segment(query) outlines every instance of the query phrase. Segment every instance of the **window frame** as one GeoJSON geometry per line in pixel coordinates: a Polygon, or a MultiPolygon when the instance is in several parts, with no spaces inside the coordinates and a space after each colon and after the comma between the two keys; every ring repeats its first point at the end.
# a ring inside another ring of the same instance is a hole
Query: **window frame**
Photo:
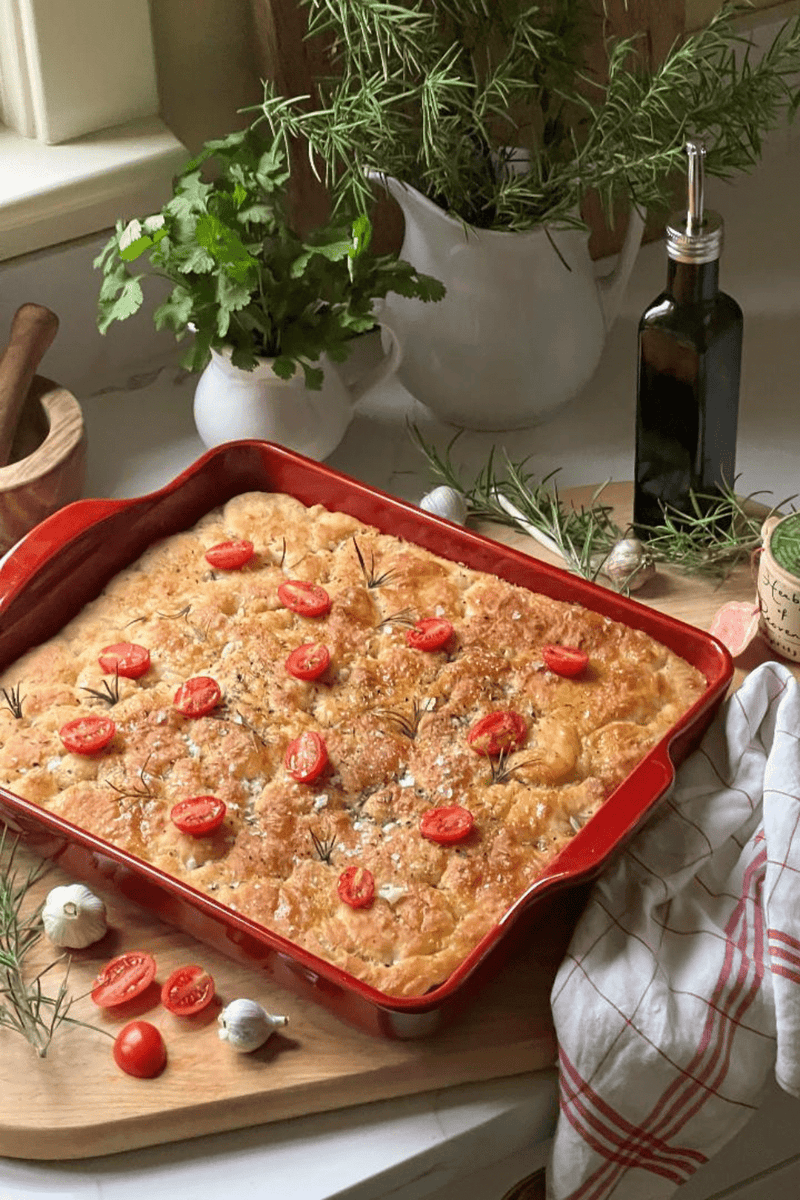
{"type": "Polygon", "coordinates": [[[168,195],[173,177],[190,155],[160,118],[149,0],[104,0],[101,9],[91,0],[13,0],[0,0],[0,106],[4,123],[0,128],[0,261],[45,248],[110,227],[118,217],[138,215],[160,208],[168,195]]]}

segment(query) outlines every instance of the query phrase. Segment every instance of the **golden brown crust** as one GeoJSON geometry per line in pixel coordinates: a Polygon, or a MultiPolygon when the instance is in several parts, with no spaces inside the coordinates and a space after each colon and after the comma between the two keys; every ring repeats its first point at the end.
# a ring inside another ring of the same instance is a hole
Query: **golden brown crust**
{"type": "Polygon", "coordinates": [[[307,508],[289,496],[249,492],[208,515],[192,529],[158,543],[121,574],[54,639],[28,653],[5,673],[0,686],[20,689],[22,717],[0,706],[0,781],[5,787],[141,857],[392,996],[419,995],[445,980],[634,766],[702,693],[706,683],[695,669],[650,637],[575,604],[557,602],[444,559],[320,506],[307,508]],[[521,715],[528,729],[523,744],[500,760],[480,756],[468,745],[467,732],[478,718],[508,708],[521,715]],[[108,680],[97,659],[104,646],[128,640],[150,648],[152,668],[138,680],[119,678],[116,702],[101,699],[108,680]],[[208,837],[179,832],[168,814],[178,800],[209,793],[228,806],[223,827],[208,837]],[[330,762],[326,772],[311,784],[292,780],[283,764],[288,743],[306,729],[323,734],[330,762]],[[117,732],[107,748],[91,756],[67,751],[58,733],[66,722],[87,712],[112,716],[117,732]],[[475,827],[464,841],[444,846],[420,835],[420,819],[430,808],[456,804],[471,810],[475,827]],[[197,674],[211,676],[222,690],[222,703],[206,717],[186,718],[173,704],[177,687],[197,674]],[[320,618],[297,615],[281,604],[277,587],[288,578],[318,583],[331,594],[331,610],[320,618]],[[286,671],[285,658],[299,644],[322,641],[331,651],[331,664],[319,681],[297,680],[286,671]],[[443,615],[456,627],[453,639],[440,651],[411,649],[404,638],[410,621],[443,615]],[[541,661],[545,642],[580,647],[590,656],[587,670],[573,680],[553,674],[541,661]],[[368,908],[352,908],[337,895],[337,879],[350,866],[367,868],[375,878],[375,899],[368,908]],[[242,537],[253,541],[257,553],[241,571],[215,571],[203,556],[213,544],[242,537]]]}

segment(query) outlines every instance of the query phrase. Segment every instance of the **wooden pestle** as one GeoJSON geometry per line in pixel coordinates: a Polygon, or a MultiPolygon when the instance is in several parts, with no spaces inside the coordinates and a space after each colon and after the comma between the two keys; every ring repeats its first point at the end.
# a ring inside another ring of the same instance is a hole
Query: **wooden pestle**
{"type": "Polygon", "coordinates": [[[6,466],[8,461],[21,411],[40,361],[54,339],[60,322],[55,313],[38,304],[26,303],[18,309],[12,321],[9,342],[0,360],[0,467],[6,466]]]}

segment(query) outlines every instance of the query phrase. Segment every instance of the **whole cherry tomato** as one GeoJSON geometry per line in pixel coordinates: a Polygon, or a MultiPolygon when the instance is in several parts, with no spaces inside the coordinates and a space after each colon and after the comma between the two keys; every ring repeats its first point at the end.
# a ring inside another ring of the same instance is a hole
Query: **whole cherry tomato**
{"type": "Polygon", "coordinates": [[[215,994],[214,979],[198,964],[189,964],[178,968],[171,974],[162,987],[161,992],[162,1003],[172,1014],[185,1016],[193,1015],[205,1009],[211,1002],[215,994]]]}
{"type": "Polygon", "coordinates": [[[125,1073],[140,1078],[153,1078],[162,1072],[167,1062],[167,1051],[162,1037],[158,1029],[147,1021],[137,1020],[126,1024],[116,1036],[113,1047],[113,1056],[116,1063],[125,1073]]]}
{"type": "Polygon", "coordinates": [[[147,648],[137,644],[128,642],[121,642],[106,647],[100,652],[99,663],[104,672],[132,679],[139,678],[149,670],[151,663],[150,653],[147,648]]]}
{"type": "Polygon", "coordinates": [[[373,903],[375,891],[374,877],[368,869],[354,866],[345,869],[340,876],[337,883],[337,891],[340,898],[343,902],[354,908],[367,908],[373,903]]]}
{"type": "Polygon", "coordinates": [[[454,629],[453,624],[444,618],[434,617],[420,620],[410,629],[406,633],[406,641],[411,648],[423,651],[434,651],[443,648],[453,635],[454,629]]]}
{"type": "Polygon", "coordinates": [[[306,730],[286,746],[285,765],[288,772],[298,782],[309,783],[317,779],[326,767],[328,760],[327,748],[323,737],[316,731],[306,730]]]}
{"type": "Polygon", "coordinates": [[[114,737],[116,730],[115,723],[108,717],[91,714],[70,720],[60,728],[59,735],[66,749],[76,754],[87,755],[95,754],[107,746],[114,737]]]}
{"type": "Polygon", "coordinates": [[[475,752],[483,756],[494,757],[513,751],[523,744],[527,735],[527,724],[520,714],[512,710],[499,710],[479,719],[472,727],[467,736],[468,743],[475,752]]]}
{"type": "Polygon", "coordinates": [[[292,676],[305,681],[312,681],[321,677],[330,665],[331,657],[327,646],[321,643],[308,643],[294,649],[287,658],[285,664],[286,669],[292,676]]]}
{"type": "Polygon", "coordinates": [[[206,560],[215,568],[225,570],[236,570],[244,566],[254,556],[254,546],[252,542],[245,539],[222,542],[211,547],[205,554],[206,560]]]}
{"type": "Polygon", "coordinates": [[[179,801],[170,810],[170,819],[181,832],[197,837],[207,836],[216,831],[223,823],[226,813],[226,805],[222,800],[212,795],[199,795],[179,801]]]}
{"type": "Polygon", "coordinates": [[[98,1007],[110,1008],[128,1001],[138,996],[148,988],[155,978],[156,970],[156,962],[153,956],[145,951],[129,951],[110,960],[101,970],[95,980],[91,992],[91,998],[98,1007]]]}
{"type": "Polygon", "coordinates": [[[429,809],[423,815],[420,822],[420,831],[424,837],[441,844],[451,844],[464,840],[470,833],[474,825],[473,814],[467,809],[459,805],[451,805],[429,809]]]}
{"type": "Polygon", "coordinates": [[[542,646],[542,657],[548,668],[555,673],[567,677],[573,677],[582,673],[588,665],[589,659],[587,654],[578,648],[552,644],[542,646]]]}
{"type": "Polygon", "coordinates": [[[221,689],[213,678],[206,676],[198,676],[186,680],[179,688],[175,694],[174,705],[184,716],[196,718],[209,714],[221,701],[221,689]]]}
{"type": "Polygon", "coordinates": [[[331,599],[326,590],[319,585],[309,582],[297,580],[289,580],[278,586],[278,595],[283,605],[299,615],[310,617],[322,616],[331,609],[331,599]]]}

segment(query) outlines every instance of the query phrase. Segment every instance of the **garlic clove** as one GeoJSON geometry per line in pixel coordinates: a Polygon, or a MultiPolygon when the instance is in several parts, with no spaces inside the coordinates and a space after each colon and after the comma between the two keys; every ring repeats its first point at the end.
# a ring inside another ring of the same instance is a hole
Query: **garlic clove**
{"type": "Polygon", "coordinates": [[[82,884],[70,884],[54,888],[47,895],[42,910],[42,920],[46,934],[54,945],[69,948],[83,948],[94,943],[104,936],[107,930],[106,910],[104,902],[82,884]]]}
{"type": "Polygon", "coordinates": [[[248,999],[242,998],[233,1001],[224,1008],[217,1018],[219,1026],[218,1035],[220,1039],[228,1042],[235,1051],[248,1054],[263,1045],[277,1029],[288,1024],[288,1017],[270,1014],[258,1003],[248,999]]]}
{"type": "Polygon", "coordinates": [[[422,497],[419,503],[419,507],[430,513],[450,520],[457,524],[464,525],[467,517],[467,503],[463,495],[456,489],[449,486],[443,485],[437,487],[422,497]]]}
{"type": "Polygon", "coordinates": [[[617,541],[607,556],[599,563],[601,574],[605,577],[618,589],[624,588],[630,591],[637,590],[656,575],[656,567],[644,544],[638,538],[628,537],[617,541]]]}

